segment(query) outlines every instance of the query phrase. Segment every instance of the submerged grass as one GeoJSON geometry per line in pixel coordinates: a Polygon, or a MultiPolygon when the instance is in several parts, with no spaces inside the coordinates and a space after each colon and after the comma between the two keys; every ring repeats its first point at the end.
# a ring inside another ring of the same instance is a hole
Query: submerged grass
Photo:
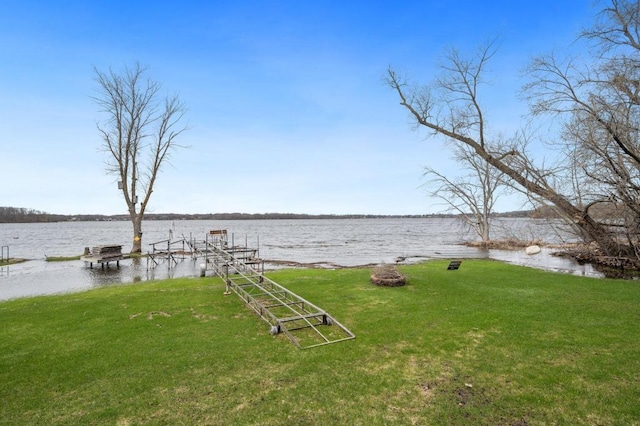
{"type": "Polygon", "coordinates": [[[79,255],[75,256],[45,256],[45,261],[50,262],[62,262],[76,260],[80,260],[82,256],[79,255]]]}
{"type": "Polygon", "coordinates": [[[282,270],[268,276],[326,310],[357,335],[357,339],[307,350],[299,350],[282,335],[270,336],[268,326],[234,296],[223,296],[224,284],[217,278],[180,279],[133,285],[106,287],[81,293],[13,300],[0,304],[0,424],[364,424],[493,424],[516,425],[557,424],[639,424],[640,414],[640,287],[636,282],[586,278],[557,274],[494,262],[469,260],[457,271],[446,271],[447,262],[437,261],[400,268],[408,284],[396,288],[372,286],[368,269],[322,270],[282,270]]]}

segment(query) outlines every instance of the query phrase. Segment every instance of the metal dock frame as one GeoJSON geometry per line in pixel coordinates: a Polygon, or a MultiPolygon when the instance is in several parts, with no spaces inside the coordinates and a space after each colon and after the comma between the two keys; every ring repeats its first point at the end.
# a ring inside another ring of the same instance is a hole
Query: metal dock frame
{"type": "MultiPolygon", "coordinates": [[[[247,258],[238,259],[233,252],[240,252],[244,257],[248,250],[243,247],[227,247],[225,243],[218,245],[209,245],[210,262],[213,266],[214,272],[225,280],[228,293],[229,289],[237,295],[264,320],[271,325],[270,332],[274,335],[283,332],[298,348],[307,349],[352,339],[356,336],[329,314],[315,305],[268,278],[247,263],[247,258]]],[[[255,264],[255,260],[249,260],[255,264]]]]}
{"type": "Polygon", "coordinates": [[[167,260],[169,269],[177,265],[178,261],[176,256],[180,256],[184,261],[186,253],[186,246],[191,250],[190,242],[186,240],[183,235],[183,238],[177,240],[167,239],[150,243],[152,250],[147,252],[147,270],[154,268],[159,265],[160,261],[167,260]],[[173,247],[178,244],[182,245],[181,250],[173,247]]]}

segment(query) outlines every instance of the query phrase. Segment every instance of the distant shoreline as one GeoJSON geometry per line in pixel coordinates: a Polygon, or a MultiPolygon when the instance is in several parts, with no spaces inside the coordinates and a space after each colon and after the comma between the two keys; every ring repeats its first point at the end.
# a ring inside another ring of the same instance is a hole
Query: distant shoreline
{"type": "MultiPolygon", "coordinates": [[[[163,213],[148,213],[144,215],[144,220],[266,220],[329,219],[369,219],[428,218],[455,218],[461,215],[443,213],[437,214],[409,215],[349,214],[308,214],[286,213],[217,213],[195,214],[163,213]]],[[[0,223],[36,223],[80,221],[130,221],[129,215],[125,214],[113,215],[89,214],[85,215],[62,215],[31,211],[22,212],[18,214],[2,215],[4,208],[0,207],[0,223]]],[[[533,211],[514,211],[516,212],[496,213],[492,217],[524,217],[529,218],[534,217],[533,211]]]]}

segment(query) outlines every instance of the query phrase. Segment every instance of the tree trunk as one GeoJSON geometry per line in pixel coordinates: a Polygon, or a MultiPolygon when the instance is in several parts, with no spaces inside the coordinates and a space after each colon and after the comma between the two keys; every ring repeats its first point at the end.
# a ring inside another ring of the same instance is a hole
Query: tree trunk
{"type": "Polygon", "coordinates": [[[532,193],[548,201],[557,207],[566,217],[571,218],[573,224],[580,229],[587,242],[594,241],[603,253],[609,256],[618,256],[627,254],[605,226],[599,223],[591,217],[587,211],[575,206],[563,196],[549,188],[545,188],[530,180],[487,152],[477,144],[470,140],[470,145],[474,146],[478,155],[482,156],[488,163],[502,171],[516,182],[528,192],[532,193]]]}
{"type": "Polygon", "coordinates": [[[142,228],[141,224],[142,220],[142,214],[138,214],[132,217],[133,230],[133,242],[132,246],[131,253],[141,253],[142,251],[141,246],[142,248],[142,228]]]}
{"type": "Polygon", "coordinates": [[[483,242],[491,241],[490,240],[490,227],[489,218],[486,213],[482,215],[482,233],[481,237],[483,242]]]}
{"type": "MultiPolygon", "coordinates": [[[[603,254],[610,256],[625,256],[629,254],[629,247],[624,247],[619,244],[606,226],[599,223],[590,216],[588,212],[574,205],[561,194],[553,189],[541,185],[502,161],[508,155],[518,155],[515,151],[501,156],[498,158],[487,151],[483,145],[468,137],[444,129],[422,118],[411,105],[407,103],[403,95],[401,95],[403,100],[402,105],[408,108],[417,119],[420,124],[452,139],[460,141],[473,148],[475,152],[489,164],[499,170],[518,184],[529,193],[535,194],[553,204],[567,217],[571,219],[573,224],[581,230],[587,242],[593,241],[598,245],[603,254]]],[[[527,172],[535,174],[535,170],[531,169],[527,172]]],[[[401,92],[398,86],[397,90],[401,92]]]]}

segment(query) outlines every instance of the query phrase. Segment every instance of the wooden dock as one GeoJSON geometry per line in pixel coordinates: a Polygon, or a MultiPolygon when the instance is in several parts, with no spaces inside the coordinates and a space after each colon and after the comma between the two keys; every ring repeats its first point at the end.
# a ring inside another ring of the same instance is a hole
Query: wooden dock
{"type": "Polygon", "coordinates": [[[81,256],[81,260],[89,264],[90,268],[92,268],[94,263],[100,264],[103,269],[106,263],[107,268],[111,262],[115,262],[117,267],[119,268],[119,262],[124,259],[122,252],[122,245],[103,245],[92,247],[89,251],[89,248],[85,248],[85,252],[83,256],[81,256]]]}

